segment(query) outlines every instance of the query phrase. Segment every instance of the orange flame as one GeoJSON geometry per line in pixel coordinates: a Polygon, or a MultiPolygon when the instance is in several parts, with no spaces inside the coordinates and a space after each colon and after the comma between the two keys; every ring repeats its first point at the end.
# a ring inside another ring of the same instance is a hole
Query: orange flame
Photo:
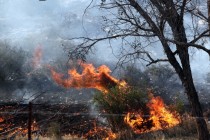
{"type": "Polygon", "coordinates": [[[102,127],[96,126],[96,122],[94,122],[94,128],[89,131],[89,132],[84,135],[84,138],[87,139],[89,138],[87,137],[93,137],[98,135],[99,137],[103,137],[102,140],[113,140],[117,138],[117,134],[112,132],[112,130],[105,127],[102,127]]]}
{"type": "Polygon", "coordinates": [[[32,61],[34,69],[35,68],[40,68],[41,66],[42,50],[42,46],[40,44],[36,49],[35,47],[35,51],[33,57],[33,61],[32,61]]]}
{"type": "Polygon", "coordinates": [[[130,112],[125,116],[124,121],[132,128],[134,132],[138,134],[146,132],[161,130],[163,129],[172,127],[177,125],[181,122],[180,121],[178,114],[175,112],[170,112],[167,108],[167,107],[164,103],[161,97],[157,96],[158,97],[155,97],[152,95],[151,99],[147,105],[148,106],[150,110],[150,114],[149,115],[146,119],[142,117],[144,116],[143,115],[136,113],[132,113],[130,112]]]}
{"type": "MultiPolygon", "coordinates": [[[[0,123],[4,122],[4,120],[1,116],[0,119],[0,123]]],[[[0,131],[4,130],[2,129],[4,128],[0,127],[0,131]]]]}
{"type": "Polygon", "coordinates": [[[4,120],[1,116],[0,119],[0,123],[4,121],[4,120]]]}
{"type": "Polygon", "coordinates": [[[68,71],[69,78],[67,79],[63,79],[63,76],[65,75],[57,73],[54,69],[50,68],[51,69],[52,77],[56,83],[63,86],[67,88],[73,87],[74,88],[95,88],[103,92],[107,92],[108,90],[109,89],[116,86],[123,87],[127,84],[125,83],[127,82],[118,80],[110,75],[111,71],[107,66],[103,65],[99,67],[96,69],[92,64],[88,64],[82,63],[81,65],[83,68],[83,70],[81,74],[77,72],[75,68],[68,71]]]}
{"type": "Polygon", "coordinates": [[[94,129],[89,131],[89,132],[84,135],[84,137],[85,139],[89,137],[98,135],[100,138],[100,136],[105,138],[102,138],[102,140],[113,140],[117,138],[117,134],[112,132],[111,130],[103,127],[95,127],[94,129]]]}

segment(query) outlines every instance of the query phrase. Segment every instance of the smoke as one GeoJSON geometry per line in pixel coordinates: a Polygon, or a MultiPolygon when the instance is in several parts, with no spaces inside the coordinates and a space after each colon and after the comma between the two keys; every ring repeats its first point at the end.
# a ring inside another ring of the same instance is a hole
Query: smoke
{"type": "MultiPolygon", "coordinates": [[[[85,8],[86,9],[90,2],[86,0],[55,0],[51,1],[49,0],[43,1],[35,0],[31,1],[25,0],[20,0],[16,1],[12,0],[0,0],[0,40],[8,42],[13,46],[21,47],[32,55],[39,43],[42,47],[42,64],[49,64],[54,63],[59,59],[65,63],[69,59],[61,44],[69,42],[68,38],[74,37],[85,36],[98,37],[104,35],[101,28],[101,14],[98,10],[91,7],[84,15],[85,8]]],[[[118,49],[121,44],[120,40],[115,40],[111,42],[113,46],[117,47],[110,48],[109,42],[103,42],[97,45],[94,55],[87,57],[91,61],[95,61],[99,66],[102,63],[111,64],[109,63],[114,63],[118,60],[116,58],[118,49]]],[[[209,73],[209,59],[208,55],[200,51],[196,50],[191,57],[192,61],[192,69],[194,76],[195,80],[199,82],[204,82],[205,76],[208,71],[209,73]]],[[[38,72],[43,70],[39,69],[33,73],[33,78],[28,78],[25,85],[26,89],[38,86],[37,89],[45,83],[49,83],[47,87],[54,84],[50,83],[51,79],[47,72],[44,72],[44,79],[34,78],[35,77],[39,77],[38,72]],[[33,86],[35,80],[41,83],[39,85],[33,86]]],[[[155,57],[158,57],[159,55],[163,55],[163,51],[156,47],[157,45],[151,46],[151,48],[155,57]]],[[[30,63],[32,58],[29,58],[26,63],[30,63]]],[[[54,91],[59,91],[57,86],[54,91]]],[[[20,92],[19,90],[13,93],[20,92]]],[[[71,49],[72,45],[68,48],[71,49]]],[[[33,90],[28,92],[34,92],[33,90]]],[[[44,89],[44,87],[40,87],[44,89]]]]}

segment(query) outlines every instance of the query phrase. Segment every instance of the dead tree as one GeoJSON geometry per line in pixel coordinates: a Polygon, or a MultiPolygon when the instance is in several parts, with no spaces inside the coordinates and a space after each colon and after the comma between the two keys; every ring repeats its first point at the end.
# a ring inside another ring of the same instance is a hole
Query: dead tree
{"type": "Polygon", "coordinates": [[[98,5],[101,9],[110,12],[104,12],[110,14],[102,17],[103,21],[103,28],[107,36],[96,38],[87,37],[73,38],[71,39],[81,39],[82,43],[73,49],[69,50],[69,57],[80,59],[85,59],[85,55],[87,55],[97,43],[102,41],[107,40],[111,43],[113,39],[121,39],[122,43],[120,47],[121,55],[119,58],[119,64],[125,63],[129,60],[133,60],[140,59],[147,62],[149,65],[160,62],[169,62],[178,75],[184,87],[193,111],[193,115],[196,119],[199,140],[209,140],[209,134],[206,123],[204,119],[202,110],[192,76],[190,64],[190,54],[189,49],[192,48],[203,51],[210,55],[210,50],[205,47],[205,38],[208,36],[209,32],[208,24],[197,24],[200,23],[208,23],[207,11],[202,9],[202,1],[196,0],[143,0],[107,0],[98,5]],[[151,51],[153,49],[157,50],[156,48],[162,49],[164,53],[161,57],[154,54],[155,50],[151,51]]]}

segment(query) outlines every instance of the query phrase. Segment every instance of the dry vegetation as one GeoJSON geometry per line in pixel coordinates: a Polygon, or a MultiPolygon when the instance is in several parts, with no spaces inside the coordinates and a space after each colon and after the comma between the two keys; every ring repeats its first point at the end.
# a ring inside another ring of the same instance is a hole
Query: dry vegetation
{"type": "MultiPolygon", "coordinates": [[[[117,138],[119,140],[119,139],[126,140],[130,139],[131,140],[197,140],[197,135],[196,124],[193,118],[188,115],[184,115],[182,119],[182,123],[179,125],[175,127],[165,130],[158,131],[147,133],[140,135],[134,136],[130,130],[118,133],[117,138]]],[[[84,140],[84,138],[80,138],[76,136],[69,135],[61,136],[63,137],[54,134],[51,131],[51,134],[47,136],[44,137],[44,136],[33,135],[33,136],[32,140],[84,140]]],[[[14,139],[17,140],[27,140],[27,136],[21,137],[23,136],[18,136],[14,139]]],[[[210,131],[210,123],[208,123],[208,127],[210,131]]]]}

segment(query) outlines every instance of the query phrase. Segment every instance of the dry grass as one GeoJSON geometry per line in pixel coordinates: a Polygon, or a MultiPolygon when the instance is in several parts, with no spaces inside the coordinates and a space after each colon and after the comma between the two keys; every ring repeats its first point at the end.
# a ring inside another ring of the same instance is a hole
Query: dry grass
{"type": "MultiPolygon", "coordinates": [[[[82,138],[80,138],[76,136],[66,135],[67,136],[63,136],[59,139],[55,137],[48,137],[38,136],[34,136],[33,135],[32,140],[85,140],[82,138]]],[[[24,137],[18,136],[14,139],[17,140],[28,140],[27,136],[24,137]]]]}
{"type": "MultiPolygon", "coordinates": [[[[147,133],[138,136],[134,136],[130,130],[119,133],[118,132],[118,136],[117,140],[157,140],[197,140],[197,133],[195,120],[191,117],[188,116],[190,115],[185,115],[187,116],[183,116],[182,120],[183,120],[181,124],[175,127],[164,130],[147,133]]],[[[67,135],[63,136],[59,139],[55,137],[51,136],[46,137],[40,136],[36,136],[34,135],[32,140],[84,140],[84,138],[80,138],[76,136],[67,135]]],[[[27,140],[27,137],[19,137],[21,136],[17,137],[16,136],[15,140],[27,140]]],[[[210,132],[210,123],[208,123],[208,128],[210,132]]]]}

